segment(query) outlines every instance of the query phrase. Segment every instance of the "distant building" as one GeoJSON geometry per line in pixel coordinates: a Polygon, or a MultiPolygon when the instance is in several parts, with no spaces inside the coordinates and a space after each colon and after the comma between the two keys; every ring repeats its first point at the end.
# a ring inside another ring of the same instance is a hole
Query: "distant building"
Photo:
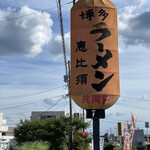
{"type": "Polygon", "coordinates": [[[144,131],[141,129],[137,129],[139,130],[135,130],[135,131],[132,144],[134,146],[138,149],[139,149],[143,150],[144,146],[144,131]]]}
{"type": "Polygon", "coordinates": [[[0,150],[6,150],[10,149],[11,146],[12,148],[16,145],[16,141],[14,139],[14,129],[16,128],[12,127],[8,127],[6,124],[6,120],[3,120],[3,113],[0,113],[0,150]]]}
{"type": "Polygon", "coordinates": [[[60,118],[60,116],[65,116],[65,111],[50,111],[46,112],[42,111],[35,111],[31,113],[31,119],[39,119],[37,120],[43,119],[48,120],[46,119],[55,118],[60,118]]]}
{"type": "Polygon", "coordinates": [[[8,127],[8,131],[3,131],[2,134],[2,138],[3,140],[7,140],[14,139],[14,131],[15,127],[8,127]]]}
{"type": "Polygon", "coordinates": [[[3,120],[3,113],[0,113],[0,139],[2,139],[2,132],[4,132],[8,131],[8,126],[6,124],[6,120],[3,120]]]}

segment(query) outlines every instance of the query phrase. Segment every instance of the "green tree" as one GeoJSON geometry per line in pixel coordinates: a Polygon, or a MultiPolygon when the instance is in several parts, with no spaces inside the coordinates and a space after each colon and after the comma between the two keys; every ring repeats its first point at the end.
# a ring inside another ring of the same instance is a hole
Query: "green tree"
{"type": "Polygon", "coordinates": [[[73,139],[73,144],[74,150],[88,150],[89,146],[90,141],[91,143],[91,138],[88,137],[88,134],[84,134],[77,132],[75,132],[73,136],[74,140],[73,139]]]}
{"type": "Polygon", "coordinates": [[[91,138],[88,137],[88,135],[84,135],[78,132],[82,129],[86,129],[89,125],[88,123],[82,121],[82,119],[74,118],[73,121],[72,125],[70,125],[68,117],[61,117],[57,119],[55,119],[53,118],[49,120],[30,120],[20,121],[20,122],[14,132],[15,133],[14,135],[18,143],[21,144],[25,142],[41,141],[45,141],[49,143],[49,146],[51,150],[67,150],[69,147],[69,138],[70,132],[73,132],[73,137],[74,141],[73,142],[73,146],[75,150],[81,150],[86,148],[84,147],[88,147],[89,143],[91,138]]]}

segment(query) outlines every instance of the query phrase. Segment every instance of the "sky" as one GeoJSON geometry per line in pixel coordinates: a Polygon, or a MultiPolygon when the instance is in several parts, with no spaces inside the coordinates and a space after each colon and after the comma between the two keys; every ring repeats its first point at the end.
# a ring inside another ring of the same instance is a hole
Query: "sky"
{"type": "MultiPolygon", "coordinates": [[[[60,32],[60,26],[58,16],[56,1],[52,0],[26,0],[1,0],[0,3],[0,110],[3,114],[4,119],[6,119],[9,126],[14,126],[18,123],[20,119],[30,119],[31,111],[43,111],[50,110],[65,111],[69,114],[69,100],[65,95],[68,93],[66,85],[63,78],[65,71],[62,46],[60,32]]],[[[120,91],[121,95],[118,101],[110,108],[106,110],[106,118],[101,120],[100,131],[101,129],[101,134],[107,133],[117,133],[117,122],[122,122],[124,128],[126,120],[130,122],[132,112],[137,118],[136,127],[145,130],[145,122],[150,122],[149,114],[150,114],[150,65],[150,18],[150,1],[146,0],[128,0],[124,1],[112,0],[117,8],[118,16],[118,31],[119,53],[120,83],[120,91]]],[[[67,61],[70,60],[70,10],[73,4],[68,0],[61,0],[62,8],[63,20],[67,57],[67,61]]],[[[82,109],[73,102],[73,113],[76,112],[82,113],[82,109]]],[[[92,125],[89,130],[92,131],[92,125]]]]}

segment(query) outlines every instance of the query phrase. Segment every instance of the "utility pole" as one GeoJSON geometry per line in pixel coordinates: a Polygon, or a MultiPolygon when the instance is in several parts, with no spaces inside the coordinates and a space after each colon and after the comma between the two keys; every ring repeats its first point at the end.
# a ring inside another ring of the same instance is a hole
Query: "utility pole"
{"type": "MultiPolygon", "coordinates": [[[[70,84],[70,61],[68,61],[68,65],[69,75],[68,74],[69,78],[68,77],[69,81],[68,84],[69,98],[70,112],[70,125],[72,128],[72,102],[71,97],[70,84]]],[[[72,130],[70,133],[70,150],[74,149],[73,148],[72,141],[72,130]]]]}
{"type": "MultiPolygon", "coordinates": [[[[70,68],[71,64],[70,66],[70,61],[68,61],[68,88],[69,100],[70,114],[70,125],[72,128],[72,103],[71,96],[70,83],[70,68]]],[[[73,148],[73,143],[72,139],[73,141],[72,134],[73,136],[72,132],[71,130],[69,140],[70,141],[70,145],[69,150],[72,150],[73,148]]],[[[73,0],[73,6],[75,4],[75,0],[73,0]]]]}
{"type": "Polygon", "coordinates": [[[75,4],[75,0],[73,0],[73,6],[75,4]]]}
{"type": "MultiPolygon", "coordinates": [[[[84,116],[85,118],[84,110],[83,108],[83,123],[84,121],[84,116]]],[[[83,127],[83,131],[84,133],[84,129],[83,127]]]]}

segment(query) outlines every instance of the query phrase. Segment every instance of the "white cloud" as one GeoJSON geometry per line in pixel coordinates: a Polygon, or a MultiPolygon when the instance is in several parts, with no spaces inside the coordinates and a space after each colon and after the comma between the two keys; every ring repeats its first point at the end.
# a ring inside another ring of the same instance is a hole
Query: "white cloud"
{"type": "MultiPolygon", "coordinates": [[[[149,47],[150,45],[150,20],[149,22],[150,15],[150,11],[145,11],[144,9],[144,12],[140,12],[140,10],[141,6],[139,5],[140,6],[131,6],[125,7],[122,11],[122,12],[119,16],[119,21],[118,25],[119,27],[119,31],[120,35],[121,35],[125,38],[124,42],[125,40],[126,45],[135,45],[135,44],[139,45],[143,45],[147,47],[149,47]],[[139,9],[139,13],[138,11],[139,9]]],[[[140,5],[141,4],[143,3],[147,1],[142,1],[141,1],[140,5]]]]}
{"type": "Polygon", "coordinates": [[[149,2],[147,1],[149,0],[138,0],[138,1],[140,5],[139,6],[141,7],[149,2]]]}
{"type": "Polygon", "coordinates": [[[2,20],[0,23],[0,56],[20,56],[33,57],[42,52],[42,47],[50,41],[52,37],[52,32],[51,27],[53,24],[53,22],[50,17],[50,14],[44,12],[40,12],[29,8],[30,7],[24,6],[18,11],[14,9],[9,8],[6,10],[0,10],[0,20],[2,20]],[[11,20],[8,19],[12,18],[16,18],[19,16],[25,16],[27,17],[22,17],[17,19],[11,20]],[[34,15],[26,16],[29,14],[33,14],[34,15]]]}
{"type": "MultiPolygon", "coordinates": [[[[58,59],[59,58],[63,56],[63,53],[62,40],[60,35],[57,35],[54,40],[55,41],[51,42],[50,49],[51,54],[54,56],[54,60],[57,61],[58,59]]],[[[64,36],[65,40],[65,46],[67,55],[69,55],[70,51],[70,33],[66,33],[64,36]]]]}

